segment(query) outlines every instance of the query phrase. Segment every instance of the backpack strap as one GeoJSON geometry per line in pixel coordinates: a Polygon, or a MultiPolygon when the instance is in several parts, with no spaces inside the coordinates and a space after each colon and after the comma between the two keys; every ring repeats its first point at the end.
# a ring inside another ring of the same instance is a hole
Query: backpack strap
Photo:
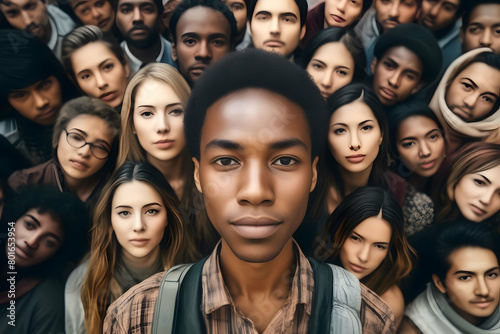
{"type": "Polygon", "coordinates": [[[359,280],[353,275],[342,268],[334,265],[321,263],[312,258],[308,258],[314,271],[314,294],[312,312],[308,329],[308,334],[319,333],[325,333],[325,329],[330,328],[329,333],[339,333],[362,334],[362,328],[360,319],[361,299],[361,288],[359,280]],[[325,314],[331,314],[331,317],[325,317],[325,314]]]}
{"type": "Polygon", "coordinates": [[[165,275],[160,284],[158,296],[155,307],[152,325],[152,334],[163,333],[167,334],[172,333],[174,319],[179,288],[186,274],[193,264],[181,264],[170,268],[165,275]]]}

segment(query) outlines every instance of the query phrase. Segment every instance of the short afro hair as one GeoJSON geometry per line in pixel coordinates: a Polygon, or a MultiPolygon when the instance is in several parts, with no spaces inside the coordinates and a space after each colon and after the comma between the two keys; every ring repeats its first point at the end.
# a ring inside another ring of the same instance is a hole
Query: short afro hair
{"type": "Polygon", "coordinates": [[[190,9],[196,7],[200,6],[210,8],[219,12],[223,14],[229,23],[231,32],[230,37],[230,44],[232,49],[234,45],[237,33],[237,25],[236,20],[232,12],[226,4],[220,0],[183,0],[175,9],[170,20],[169,27],[172,37],[175,45],[177,41],[176,29],[178,22],[183,14],[190,9]]]}
{"type": "Polygon", "coordinates": [[[200,149],[201,133],[207,109],[218,100],[232,93],[249,88],[259,88],[276,93],[295,103],[303,109],[307,119],[310,131],[313,157],[318,156],[326,139],[327,121],[324,100],[316,85],[306,71],[279,55],[256,49],[248,49],[227,56],[208,68],[201,78],[197,81],[187,104],[184,121],[184,126],[187,144],[192,155],[199,160],[200,156],[200,149]]]}

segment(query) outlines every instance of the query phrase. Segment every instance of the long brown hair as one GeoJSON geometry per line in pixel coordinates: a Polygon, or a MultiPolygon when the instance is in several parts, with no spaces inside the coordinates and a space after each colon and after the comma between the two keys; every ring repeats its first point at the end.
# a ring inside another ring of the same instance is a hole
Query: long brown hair
{"type": "MultiPolygon", "coordinates": [[[[472,174],[490,169],[500,165],[500,144],[481,142],[473,142],[462,148],[457,154],[457,156],[453,162],[445,185],[442,189],[440,200],[441,200],[440,210],[436,217],[436,223],[450,222],[459,219],[462,215],[456,203],[454,196],[454,191],[457,185],[464,176],[468,174],[472,174]]],[[[497,213],[491,218],[493,221],[499,218],[500,214],[497,213]]]]}
{"type": "MultiPolygon", "coordinates": [[[[160,63],[151,63],[136,73],[127,86],[124,96],[121,117],[122,115],[122,131],[117,162],[117,167],[121,166],[126,160],[135,161],[147,161],[147,154],[140,144],[136,134],[134,134],[134,129],[133,118],[136,94],[142,83],[148,79],[153,79],[168,84],[180,99],[182,107],[185,108],[191,91],[190,87],[177,70],[169,65],[160,63]]],[[[183,159],[182,162],[187,176],[181,201],[181,212],[184,216],[186,221],[190,224],[188,228],[188,234],[193,243],[201,254],[196,255],[191,259],[187,258],[186,260],[196,260],[207,254],[211,251],[218,237],[206,214],[202,195],[197,191],[194,181],[194,165],[186,147],[181,154],[183,159]]]]}
{"type": "Polygon", "coordinates": [[[167,219],[168,223],[163,238],[160,243],[160,252],[165,270],[174,265],[183,254],[186,229],[183,219],[178,209],[178,200],[166,190],[170,188],[162,174],[148,163],[141,162],[137,163],[131,162],[126,162],[114,173],[104,188],[95,209],[91,231],[92,240],[90,258],[87,273],[84,280],[81,293],[81,298],[85,312],[85,325],[88,333],[101,333],[104,319],[107,309],[111,303],[123,294],[119,285],[114,276],[115,265],[121,249],[111,224],[111,203],[116,190],[121,185],[135,180],[146,183],[155,189],[161,197],[167,210],[167,219]]]}
{"type": "Polygon", "coordinates": [[[382,214],[382,219],[390,223],[392,234],[387,255],[380,265],[370,274],[360,280],[361,282],[376,293],[381,295],[394,285],[399,283],[401,279],[409,274],[416,259],[416,253],[406,239],[404,231],[404,220],[403,213],[399,205],[389,193],[378,187],[362,187],[355,190],[342,201],[329,218],[326,230],[323,238],[313,249],[315,257],[323,261],[342,265],[340,259],[340,252],[345,242],[351,235],[354,229],[366,219],[382,214]]]}

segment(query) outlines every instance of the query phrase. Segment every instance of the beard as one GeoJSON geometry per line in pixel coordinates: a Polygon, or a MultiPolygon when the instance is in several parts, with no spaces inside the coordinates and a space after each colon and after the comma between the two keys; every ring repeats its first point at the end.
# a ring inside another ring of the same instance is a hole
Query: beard
{"type": "Polygon", "coordinates": [[[159,32],[157,28],[152,29],[147,26],[143,24],[138,24],[133,26],[133,28],[129,30],[125,37],[127,44],[132,46],[138,49],[146,49],[152,46],[159,38],[159,32]],[[134,39],[129,36],[134,30],[144,30],[148,32],[147,36],[143,38],[139,39],[134,39]]]}

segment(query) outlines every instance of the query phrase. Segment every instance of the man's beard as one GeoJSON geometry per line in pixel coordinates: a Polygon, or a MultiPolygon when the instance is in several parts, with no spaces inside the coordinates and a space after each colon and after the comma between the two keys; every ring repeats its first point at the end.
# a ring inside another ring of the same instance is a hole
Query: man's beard
{"type": "Polygon", "coordinates": [[[133,28],[129,30],[125,37],[127,44],[138,49],[146,49],[152,46],[159,38],[159,34],[158,29],[152,29],[142,24],[136,24],[133,28]],[[145,30],[149,33],[145,38],[138,40],[130,38],[130,34],[135,30],[145,30]]]}

